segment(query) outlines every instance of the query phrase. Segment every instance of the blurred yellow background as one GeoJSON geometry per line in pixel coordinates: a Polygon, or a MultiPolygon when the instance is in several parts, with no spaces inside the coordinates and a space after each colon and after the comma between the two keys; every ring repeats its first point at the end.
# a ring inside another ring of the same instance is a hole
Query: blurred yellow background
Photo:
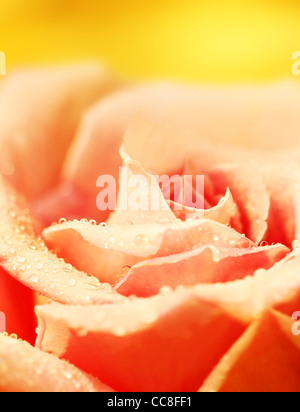
{"type": "Polygon", "coordinates": [[[119,73],[132,78],[148,78],[167,77],[190,81],[235,82],[272,79],[280,77],[291,77],[292,53],[296,50],[300,50],[300,0],[249,1],[219,0],[200,1],[194,0],[105,0],[0,0],[0,50],[5,52],[7,59],[7,74],[14,67],[31,63],[67,62],[85,59],[103,60],[119,73]]]}

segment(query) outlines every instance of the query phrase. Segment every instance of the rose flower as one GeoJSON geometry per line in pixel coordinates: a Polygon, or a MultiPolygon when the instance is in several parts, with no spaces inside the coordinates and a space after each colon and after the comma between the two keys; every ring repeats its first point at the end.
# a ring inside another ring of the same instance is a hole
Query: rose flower
{"type": "Polygon", "coordinates": [[[6,332],[0,335],[0,391],[96,392],[110,391],[300,391],[300,340],[296,313],[300,310],[300,152],[298,143],[300,91],[296,83],[283,83],[263,86],[207,87],[161,83],[138,85],[125,84],[99,66],[86,66],[23,71],[7,76],[0,89],[0,310],[6,317],[6,332]],[[157,176],[184,182],[179,190],[172,184],[167,188],[157,176]],[[119,170],[127,171],[125,177],[119,178],[119,170]]]}

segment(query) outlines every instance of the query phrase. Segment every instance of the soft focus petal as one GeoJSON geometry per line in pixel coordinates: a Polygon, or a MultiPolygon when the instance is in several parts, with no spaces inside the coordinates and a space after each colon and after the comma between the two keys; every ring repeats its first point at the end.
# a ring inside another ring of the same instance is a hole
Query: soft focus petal
{"type": "Polygon", "coordinates": [[[7,337],[0,334],[0,391],[3,392],[113,392],[110,388],[91,376],[81,371],[72,365],[53,356],[32,347],[28,343],[7,337]]]}
{"type": "Polygon", "coordinates": [[[300,286],[299,258],[291,255],[268,270],[258,270],[254,276],[223,284],[211,285],[198,285],[192,288],[179,287],[176,291],[162,291],[159,295],[146,299],[127,300],[124,304],[80,307],[76,306],[44,305],[37,308],[40,327],[38,341],[38,347],[67,359],[96,376],[118,390],[194,390],[194,385],[206,377],[208,371],[213,368],[221,351],[222,356],[227,352],[226,347],[231,339],[240,334],[242,325],[249,324],[265,311],[274,307],[283,312],[299,307],[300,286]],[[99,347],[106,349],[99,351],[99,347]]]}
{"type": "Polygon", "coordinates": [[[0,171],[9,178],[16,188],[31,199],[41,194],[58,182],[62,165],[67,149],[75,134],[82,112],[98,98],[116,86],[116,82],[103,67],[93,64],[70,67],[23,70],[9,75],[2,85],[0,91],[0,171]]]}
{"type": "Polygon", "coordinates": [[[222,355],[242,333],[246,327],[233,316],[229,316],[216,305],[197,298],[193,293],[179,293],[147,299],[137,299],[122,305],[109,305],[80,307],[76,306],[54,304],[41,306],[36,309],[40,325],[37,346],[67,360],[120,391],[186,391],[197,390],[201,383],[222,355]]]}
{"type": "MultiPolygon", "coordinates": [[[[201,154],[204,149],[202,143],[206,141],[212,142],[220,159],[227,155],[240,160],[237,150],[231,149],[235,145],[249,148],[274,149],[285,147],[299,142],[295,139],[299,126],[299,120],[296,108],[300,99],[299,85],[295,82],[262,86],[208,87],[184,86],[176,84],[150,84],[132,88],[109,97],[92,108],[86,116],[69,153],[64,169],[64,178],[75,186],[77,191],[85,193],[85,204],[89,204],[78,217],[92,218],[102,221],[108,217],[109,211],[100,214],[95,205],[97,194],[95,183],[99,175],[108,174],[116,177],[121,163],[118,153],[125,132],[137,113],[141,113],[148,120],[162,124],[169,133],[159,134],[155,144],[147,140],[147,129],[140,135],[142,127],[137,129],[138,140],[134,139],[134,152],[129,151],[131,156],[140,161],[147,170],[147,164],[156,172],[166,172],[168,168],[173,168],[185,158],[187,151],[193,153],[196,146],[201,154]],[[147,163],[142,162],[137,153],[143,153],[143,158],[147,158],[147,163]],[[219,149],[219,144],[224,145],[219,149]]],[[[70,218],[66,204],[61,204],[57,198],[56,208],[63,213],[57,213],[56,220],[62,216],[70,218]]]]}
{"type": "MultiPolygon", "coordinates": [[[[112,144],[118,149],[121,144],[123,136],[133,117],[138,113],[142,113],[151,121],[173,126],[178,129],[189,130],[214,143],[221,143],[251,147],[274,148],[279,148],[283,146],[282,135],[289,136],[290,144],[297,142],[294,138],[297,134],[299,120],[296,108],[300,98],[299,85],[295,82],[263,86],[209,87],[184,86],[175,84],[152,84],[140,86],[117,94],[105,100],[92,110],[89,119],[76,141],[66,169],[66,175],[74,181],[83,182],[94,181],[102,171],[97,166],[97,157],[104,152],[107,145],[112,144]]],[[[168,149],[164,153],[160,152],[157,161],[161,162],[164,157],[175,153],[174,145],[167,145],[168,149]]],[[[136,149],[142,148],[146,155],[155,156],[140,145],[136,149]]],[[[188,141],[181,141],[181,147],[188,146],[188,141]]],[[[130,153],[135,158],[139,158],[130,153]]]]}
{"type": "Polygon", "coordinates": [[[289,246],[295,245],[299,244],[300,238],[300,196],[299,192],[300,184],[300,175],[299,160],[293,159],[294,152],[287,152],[288,160],[283,159],[268,165],[265,170],[266,179],[271,196],[271,202],[270,213],[268,221],[268,230],[266,236],[266,241],[279,241],[284,243],[289,246]]]}
{"type": "Polygon", "coordinates": [[[6,272],[0,268],[0,311],[4,313],[6,318],[6,331],[9,333],[14,333],[33,344],[35,339],[35,334],[36,320],[34,314],[34,296],[32,291],[13,278],[6,272]]]}
{"type": "Polygon", "coordinates": [[[233,346],[220,362],[201,388],[200,392],[300,392],[300,343],[299,336],[292,335],[292,326],[294,321],[290,318],[275,311],[271,311],[266,313],[253,323],[245,333],[233,346]]]}

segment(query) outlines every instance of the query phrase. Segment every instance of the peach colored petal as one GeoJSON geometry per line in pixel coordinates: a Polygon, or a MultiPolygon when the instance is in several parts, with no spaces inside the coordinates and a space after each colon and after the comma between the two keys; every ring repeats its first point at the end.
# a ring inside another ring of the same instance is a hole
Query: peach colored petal
{"type": "Polygon", "coordinates": [[[264,314],[252,324],[244,334],[233,346],[216,367],[212,373],[201,388],[200,392],[300,392],[300,342],[299,337],[292,335],[292,326],[294,321],[290,318],[275,311],[271,311],[264,314]]]}
{"type": "Polygon", "coordinates": [[[84,217],[91,221],[94,216],[95,198],[92,202],[86,201],[86,194],[81,191],[74,185],[67,182],[63,182],[57,187],[48,191],[42,196],[36,199],[31,206],[33,214],[39,217],[44,227],[50,226],[53,223],[64,217],[71,219],[83,218],[84,217]]]}
{"type": "Polygon", "coordinates": [[[232,229],[211,220],[195,220],[186,222],[178,221],[172,224],[144,224],[116,226],[97,226],[87,222],[74,221],[51,226],[43,231],[43,236],[48,246],[58,254],[77,268],[98,277],[101,281],[113,284],[117,282],[123,274],[121,269],[125,265],[131,266],[147,258],[165,256],[190,250],[195,247],[208,244],[227,247],[250,247],[255,246],[252,242],[232,229]]]}
{"type": "Polygon", "coordinates": [[[244,325],[248,325],[261,314],[272,307],[290,315],[300,306],[300,262],[299,255],[294,252],[268,270],[258,270],[253,277],[248,277],[237,281],[211,285],[197,285],[193,287],[178,287],[176,291],[163,290],[159,295],[146,299],[129,300],[119,305],[110,305],[77,307],[56,305],[45,305],[37,308],[38,319],[42,328],[39,333],[38,346],[61,357],[65,357],[79,366],[93,373],[112,386],[119,390],[193,390],[194,383],[206,377],[208,370],[212,368],[212,358],[216,359],[216,352],[225,354],[224,346],[226,339],[223,328],[229,326],[231,332],[236,331],[237,318],[244,325]],[[182,372],[186,379],[178,379],[178,373],[174,375],[173,370],[182,372]],[[105,347],[105,351],[98,351],[99,346],[105,347]],[[112,352],[115,356],[106,356],[112,352]]]}
{"type": "Polygon", "coordinates": [[[167,286],[174,288],[180,285],[190,286],[201,283],[208,283],[227,282],[253,275],[256,270],[261,268],[268,269],[285,256],[288,252],[288,248],[282,245],[243,249],[236,249],[232,248],[228,249],[211,246],[205,246],[183,253],[144,261],[132,267],[126,275],[116,286],[116,290],[120,293],[126,296],[135,295],[141,297],[147,297],[158,293],[162,287],[167,286]]]}
{"type": "MultiPolygon", "coordinates": [[[[125,132],[136,114],[141,113],[150,121],[162,124],[171,131],[166,139],[160,136],[159,151],[144,139],[136,146],[137,152],[141,149],[149,159],[147,163],[154,168],[158,165],[162,166],[163,172],[175,166],[177,160],[181,163],[193,140],[197,141],[198,152],[202,153],[204,141],[211,141],[216,147],[220,144],[224,145],[215,157],[224,160],[228,156],[239,159],[238,151],[231,148],[236,145],[249,148],[274,149],[283,147],[282,135],[288,136],[289,142],[284,141],[285,147],[297,142],[294,138],[300,125],[296,108],[300,99],[299,86],[295,81],[288,83],[277,83],[265,86],[205,87],[186,86],[175,84],[149,84],[135,87],[110,96],[93,107],[86,116],[69,153],[64,168],[64,178],[74,184],[79,192],[85,193],[85,203],[91,206],[85,212],[91,213],[77,217],[95,218],[99,221],[107,220],[109,213],[99,213],[95,205],[97,190],[95,183],[98,177],[103,174],[117,175],[121,161],[117,153],[125,132]],[[148,144],[143,145],[142,141],[148,144]],[[171,162],[166,161],[171,158],[171,162]]],[[[131,156],[140,161],[139,157],[130,152],[131,156]]],[[[55,206],[59,210],[59,199],[55,206]]],[[[244,154],[246,159],[250,152],[244,154]]],[[[58,212],[55,221],[60,217],[58,212]]],[[[64,213],[67,218],[71,217],[64,213]]]]}
{"type": "Polygon", "coordinates": [[[210,219],[225,225],[230,225],[238,231],[242,232],[242,227],[240,221],[240,214],[237,206],[233,198],[229,188],[227,188],[225,195],[221,198],[216,206],[208,208],[204,210],[200,210],[192,207],[183,206],[181,211],[176,202],[170,201],[168,202],[172,211],[176,217],[184,221],[188,219],[199,219],[203,218],[210,219]]]}
{"type": "Polygon", "coordinates": [[[69,67],[38,69],[28,69],[10,74],[3,83],[0,90],[0,171],[9,178],[16,188],[32,199],[58,183],[61,167],[69,145],[74,137],[76,129],[83,111],[99,97],[116,87],[116,80],[101,66],[92,64],[69,67]]]}
{"type": "Polygon", "coordinates": [[[279,239],[290,247],[295,240],[295,245],[300,241],[300,198],[299,194],[300,182],[300,176],[299,161],[292,159],[293,153],[288,154],[289,159],[278,161],[268,165],[265,170],[266,178],[271,196],[271,202],[270,215],[268,221],[268,229],[266,237],[266,241],[276,241],[279,239]]]}
{"type": "MultiPolygon", "coordinates": [[[[34,343],[35,337],[36,320],[34,314],[34,295],[32,291],[13,278],[6,272],[0,268],[0,311],[4,313],[6,318],[6,331],[9,333],[15,333],[21,338],[26,340],[31,343],[34,343]]],[[[1,263],[1,256],[0,261],[1,263]]]]}
{"type": "Polygon", "coordinates": [[[78,271],[73,267],[57,257],[47,249],[41,238],[37,235],[26,203],[23,198],[15,192],[0,178],[0,224],[1,228],[0,239],[0,267],[21,283],[40,293],[54,300],[65,303],[88,303],[114,300],[119,298],[117,294],[111,292],[109,285],[102,284],[95,278],[84,273],[78,271]]]}
{"type": "Polygon", "coordinates": [[[246,321],[252,320],[258,315],[266,310],[273,308],[289,316],[293,313],[298,310],[300,303],[300,251],[294,251],[278,262],[271,268],[267,270],[260,269],[255,272],[253,277],[246,277],[244,279],[217,285],[197,285],[195,289],[201,298],[212,300],[225,307],[227,311],[234,314],[239,313],[239,316],[246,321]]]}
{"type": "Polygon", "coordinates": [[[237,230],[241,232],[242,230],[242,226],[240,220],[241,219],[239,210],[235,201],[234,200],[229,188],[227,188],[225,195],[219,201],[217,205],[204,211],[204,217],[210,219],[214,220],[220,223],[228,224],[237,230]]]}
{"type": "Polygon", "coordinates": [[[212,169],[208,172],[219,193],[223,193],[229,187],[233,197],[239,208],[244,229],[245,234],[256,243],[262,241],[267,230],[267,220],[269,215],[270,201],[270,197],[264,177],[263,172],[257,168],[256,161],[251,164],[251,160],[247,165],[220,165],[212,169]]]}
{"type": "MultiPolygon", "coordinates": [[[[299,121],[296,107],[300,98],[299,85],[295,82],[273,84],[265,86],[206,87],[184,86],[176,84],[165,84],[161,83],[138,86],[114,95],[97,105],[90,113],[89,118],[74,144],[73,150],[66,168],[66,175],[72,179],[83,181],[95,180],[99,173],[98,169],[94,175],[90,164],[97,166],[97,157],[109,143],[114,143],[117,149],[121,144],[124,133],[136,113],[142,113],[151,121],[167,125],[173,125],[175,129],[189,130],[215,143],[221,143],[251,147],[276,148],[283,146],[281,135],[289,136],[291,143],[295,142],[293,136],[297,136],[299,121]],[[290,132],[286,130],[287,124],[290,132]]],[[[188,142],[182,140],[181,147],[185,146],[188,142]]],[[[166,146],[173,152],[172,146],[166,146]]],[[[139,159],[131,153],[134,158],[139,159]]]]}
{"type": "Polygon", "coordinates": [[[140,163],[131,158],[126,152],[123,145],[119,151],[123,161],[122,169],[126,171],[126,175],[121,177],[118,200],[115,211],[110,216],[108,223],[112,225],[144,224],[148,223],[161,224],[173,223],[176,222],[176,218],[165,201],[163,194],[155,177],[146,172],[140,163]],[[140,198],[139,210],[135,210],[136,205],[130,203],[130,198],[137,189],[140,198]],[[139,178],[138,182],[132,187],[129,181],[133,178],[139,178]]]}
{"type": "Polygon", "coordinates": [[[4,336],[0,334],[0,391],[3,392],[112,392],[113,390],[93,377],[83,372],[67,362],[60,360],[54,356],[43,352],[31,346],[26,342],[4,336]]]}
{"type": "Polygon", "coordinates": [[[244,331],[245,326],[232,316],[228,316],[217,306],[199,299],[192,293],[153,297],[149,299],[136,299],[124,305],[110,305],[77,307],[57,304],[40,306],[36,308],[40,326],[37,346],[69,361],[120,391],[189,391],[196,390],[221,356],[244,331]]]}

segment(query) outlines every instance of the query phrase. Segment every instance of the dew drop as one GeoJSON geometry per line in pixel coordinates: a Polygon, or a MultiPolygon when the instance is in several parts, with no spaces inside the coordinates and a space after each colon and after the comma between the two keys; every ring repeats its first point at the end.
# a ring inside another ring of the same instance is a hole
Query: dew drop
{"type": "Polygon", "coordinates": [[[97,278],[91,277],[86,277],[85,282],[85,287],[89,289],[97,289],[101,287],[101,283],[100,282],[97,278]]]}
{"type": "Polygon", "coordinates": [[[172,290],[173,289],[169,286],[162,286],[159,292],[161,294],[166,294],[171,292],[172,290]]]}
{"type": "Polygon", "coordinates": [[[146,243],[148,239],[147,238],[144,234],[138,234],[135,239],[136,243],[138,243],[142,244],[146,243]]]}
{"type": "Polygon", "coordinates": [[[76,332],[77,336],[82,337],[83,337],[87,336],[88,332],[88,330],[84,328],[80,329],[79,328],[76,332]]]}
{"type": "Polygon", "coordinates": [[[65,370],[64,375],[67,380],[71,380],[72,378],[72,374],[70,372],[66,371],[65,370]]]}
{"type": "Polygon", "coordinates": [[[77,283],[75,279],[72,278],[67,281],[69,282],[67,282],[70,287],[72,287],[76,286],[77,283]]]}
{"type": "Polygon", "coordinates": [[[32,283],[33,283],[37,284],[39,280],[38,277],[39,276],[32,276],[30,279],[32,283]]]}

